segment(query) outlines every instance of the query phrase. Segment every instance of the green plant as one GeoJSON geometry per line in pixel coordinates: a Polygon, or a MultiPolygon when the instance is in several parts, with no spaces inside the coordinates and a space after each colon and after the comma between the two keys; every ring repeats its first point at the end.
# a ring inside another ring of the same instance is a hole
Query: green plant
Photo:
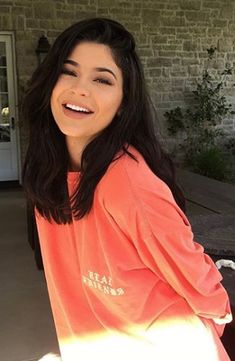
{"type": "Polygon", "coordinates": [[[227,167],[226,160],[222,152],[216,147],[214,147],[207,149],[203,150],[195,157],[194,162],[194,169],[196,172],[205,176],[219,180],[226,180],[227,167]]]}
{"type": "Polygon", "coordinates": [[[235,138],[230,138],[225,145],[225,147],[227,150],[231,155],[231,156],[235,156],[235,138]]]}
{"type": "MultiPolygon", "coordinates": [[[[197,83],[196,90],[192,91],[193,95],[193,99],[192,106],[184,111],[179,106],[169,111],[164,114],[167,120],[169,133],[173,135],[180,133],[183,141],[180,145],[184,150],[186,164],[192,167],[196,171],[206,173],[201,169],[206,167],[206,162],[208,162],[208,169],[215,158],[219,153],[219,140],[224,133],[218,127],[224,117],[235,113],[232,109],[232,105],[226,101],[226,97],[221,93],[227,78],[233,74],[233,68],[226,67],[221,73],[220,79],[216,81],[212,76],[208,70],[210,62],[215,57],[216,47],[207,48],[208,58],[206,69],[203,70],[202,77],[197,83]],[[203,166],[199,166],[199,162],[203,162],[203,166]],[[214,149],[218,148],[217,154],[214,149]]],[[[210,174],[215,173],[211,170],[210,174]]]]}

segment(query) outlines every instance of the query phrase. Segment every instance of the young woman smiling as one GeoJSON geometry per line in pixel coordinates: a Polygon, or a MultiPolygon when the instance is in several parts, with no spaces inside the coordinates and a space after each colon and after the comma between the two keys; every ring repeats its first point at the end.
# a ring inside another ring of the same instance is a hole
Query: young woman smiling
{"type": "Polygon", "coordinates": [[[132,357],[136,360],[187,361],[205,360],[209,361],[230,360],[220,340],[225,324],[231,320],[230,306],[227,294],[220,282],[222,278],[210,257],[203,253],[203,247],[194,242],[192,230],[184,212],[184,198],[175,180],[174,167],[169,157],[162,149],[154,131],[154,113],[144,79],[142,66],[136,52],[133,36],[120,24],[110,19],[96,18],[78,22],[67,29],[57,38],[46,58],[33,75],[24,105],[24,113],[30,124],[30,141],[23,172],[23,182],[27,196],[35,209],[38,230],[50,300],[63,361],[89,360],[126,360],[132,357]]]}

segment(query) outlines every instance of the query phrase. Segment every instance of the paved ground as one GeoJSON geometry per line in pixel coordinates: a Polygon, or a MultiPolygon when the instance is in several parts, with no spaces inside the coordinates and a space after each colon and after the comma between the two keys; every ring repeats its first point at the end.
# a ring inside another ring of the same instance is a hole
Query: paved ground
{"type": "Polygon", "coordinates": [[[50,352],[58,352],[58,347],[48,297],[46,285],[43,272],[37,270],[33,254],[27,240],[26,217],[25,202],[22,191],[17,190],[5,191],[0,190],[0,227],[1,231],[0,240],[0,361],[37,361],[44,355],[50,352]]]}
{"type": "MultiPolygon", "coordinates": [[[[216,259],[221,258],[231,259],[235,261],[235,186],[214,180],[183,170],[178,170],[178,178],[183,189],[187,199],[186,208],[186,213],[190,221],[195,236],[195,240],[203,245],[207,253],[216,259]]],[[[231,301],[235,308],[235,271],[231,269],[227,269],[221,268],[221,272],[224,277],[223,281],[227,288],[231,301]]]]}
{"type": "MultiPolygon", "coordinates": [[[[235,262],[235,212],[232,214],[228,214],[224,215],[220,214],[200,215],[191,215],[190,218],[191,224],[195,234],[196,241],[203,245],[206,251],[214,260],[223,259],[227,259],[231,260],[235,262]]],[[[235,270],[230,268],[226,268],[222,267],[220,270],[224,278],[223,282],[230,296],[230,299],[235,308],[235,270]]]]}

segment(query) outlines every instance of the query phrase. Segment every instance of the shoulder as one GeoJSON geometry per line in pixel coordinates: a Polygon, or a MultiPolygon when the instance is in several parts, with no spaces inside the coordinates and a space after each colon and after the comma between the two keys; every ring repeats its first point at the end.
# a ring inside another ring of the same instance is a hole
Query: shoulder
{"type": "Polygon", "coordinates": [[[165,232],[173,229],[177,230],[182,226],[190,226],[189,222],[185,214],[178,206],[175,201],[171,191],[167,184],[161,180],[158,176],[153,173],[140,153],[131,146],[127,149],[135,156],[136,160],[132,159],[128,154],[124,154],[113,162],[110,166],[99,184],[96,195],[98,201],[109,215],[110,215],[121,228],[127,232],[136,225],[141,225],[145,230],[145,234],[151,234],[154,227],[163,227],[165,232]]]}
{"type": "Polygon", "coordinates": [[[122,202],[129,202],[129,204],[137,203],[143,199],[153,199],[157,197],[174,200],[170,189],[158,176],[154,174],[140,153],[133,147],[129,146],[128,150],[135,158],[134,160],[129,154],[125,153],[118,157],[112,162],[103,178],[102,179],[99,186],[99,194],[108,202],[114,202],[118,204],[122,202]]]}

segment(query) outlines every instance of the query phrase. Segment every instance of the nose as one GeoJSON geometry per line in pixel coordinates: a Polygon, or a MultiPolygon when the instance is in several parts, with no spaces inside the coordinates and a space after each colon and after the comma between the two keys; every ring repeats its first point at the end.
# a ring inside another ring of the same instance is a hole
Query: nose
{"type": "Polygon", "coordinates": [[[80,79],[82,78],[77,78],[74,80],[76,80],[71,87],[72,92],[77,95],[84,96],[89,96],[90,94],[89,86],[87,82],[87,81],[80,79]]]}

